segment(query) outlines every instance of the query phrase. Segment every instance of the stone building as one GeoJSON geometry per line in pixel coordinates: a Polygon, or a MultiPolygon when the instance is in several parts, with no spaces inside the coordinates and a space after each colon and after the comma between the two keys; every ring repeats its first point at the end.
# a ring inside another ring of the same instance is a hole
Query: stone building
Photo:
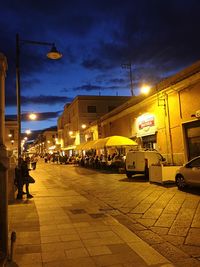
{"type": "Polygon", "coordinates": [[[200,80],[200,60],[195,64],[164,80],[151,89],[150,95],[146,96],[140,95],[132,98],[112,111],[102,116],[96,123],[96,129],[94,125],[85,130],[85,136],[97,129],[101,128],[101,137],[105,137],[115,135],[120,135],[128,137],[135,140],[143,148],[157,149],[166,159],[169,163],[179,165],[192,158],[200,154],[200,80]]]}
{"type": "MultiPolygon", "coordinates": [[[[75,146],[85,141],[83,133],[84,129],[94,121],[115,108],[120,105],[127,101],[131,97],[121,96],[78,96],[69,104],[65,105],[64,110],[62,114],[58,119],[58,124],[57,122],[58,130],[58,141],[61,150],[69,150],[70,154],[75,147],[75,146]]],[[[93,139],[93,135],[89,138],[93,139]]]]}
{"type": "Polygon", "coordinates": [[[57,144],[57,127],[54,127],[46,129],[39,134],[34,145],[35,152],[40,155],[44,155],[46,153],[52,153],[58,150],[57,144]]]}

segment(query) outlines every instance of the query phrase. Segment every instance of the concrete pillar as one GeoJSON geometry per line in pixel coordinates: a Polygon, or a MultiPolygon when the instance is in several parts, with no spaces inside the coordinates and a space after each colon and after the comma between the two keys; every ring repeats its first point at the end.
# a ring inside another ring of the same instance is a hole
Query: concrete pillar
{"type": "Polygon", "coordinates": [[[8,198],[7,189],[8,173],[9,159],[7,155],[7,151],[4,143],[5,139],[5,80],[7,68],[7,61],[5,56],[1,53],[0,54],[0,249],[4,258],[7,258],[8,254],[8,198]]]}

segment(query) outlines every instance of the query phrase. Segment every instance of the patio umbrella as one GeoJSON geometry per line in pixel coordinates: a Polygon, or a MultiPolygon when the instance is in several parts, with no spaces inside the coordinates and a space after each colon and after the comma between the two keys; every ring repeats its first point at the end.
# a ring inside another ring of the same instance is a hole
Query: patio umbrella
{"type": "Polygon", "coordinates": [[[126,146],[137,146],[138,144],[134,141],[126,137],[122,136],[112,136],[97,140],[96,144],[95,142],[94,144],[94,148],[97,149],[103,148],[106,147],[114,147],[121,146],[119,147],[126,146]]]}

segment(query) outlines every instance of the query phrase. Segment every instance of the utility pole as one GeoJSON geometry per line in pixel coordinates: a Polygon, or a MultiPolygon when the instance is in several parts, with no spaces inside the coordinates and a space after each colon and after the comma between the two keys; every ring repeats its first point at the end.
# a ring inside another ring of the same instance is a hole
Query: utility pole
{"type": "Polygon", "coordinates": [[[121,68],[128,69],[129,70],[130,84],[130,86],[131,96],[135,96],[133,90],[133,83],[132,70],[132,66],[131,62],[129,63],[120,65],[123,67],[121,68]]]}

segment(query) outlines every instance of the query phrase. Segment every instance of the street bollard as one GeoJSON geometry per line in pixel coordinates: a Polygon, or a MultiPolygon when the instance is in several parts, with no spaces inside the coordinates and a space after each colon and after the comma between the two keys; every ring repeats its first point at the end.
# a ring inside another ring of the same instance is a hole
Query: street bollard
{"type": "Polygon", "coordinates": [[[14,244],[16,240],[16,232],[13,231],[11,234],[11,242],[10,253],[8,261],[12,262],[13,260],[14,248],[14,244]]]}

